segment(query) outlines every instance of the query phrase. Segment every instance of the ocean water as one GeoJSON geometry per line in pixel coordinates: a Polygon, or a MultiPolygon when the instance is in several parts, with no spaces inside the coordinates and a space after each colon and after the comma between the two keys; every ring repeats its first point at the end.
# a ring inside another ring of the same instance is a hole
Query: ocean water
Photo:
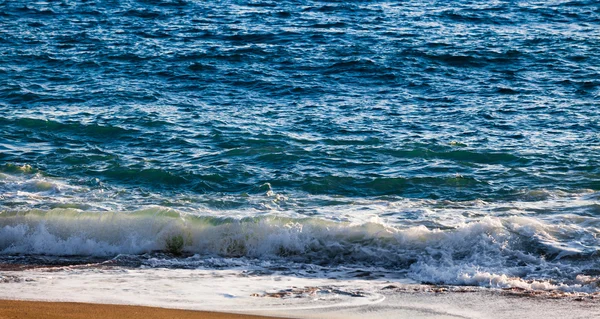
{"type": "Polygon", "coordinates": [[[358,279],[397,278],[422,283],[594,292],[600,291],[600,4],[596,1],[260,1],[65,0],[61,1],[0,1],[0,262],[20,264],[71,264],[95,262],[116,266],[177,269],[243,269],[256,275],[278,273],[302,277],[358,279]]]}

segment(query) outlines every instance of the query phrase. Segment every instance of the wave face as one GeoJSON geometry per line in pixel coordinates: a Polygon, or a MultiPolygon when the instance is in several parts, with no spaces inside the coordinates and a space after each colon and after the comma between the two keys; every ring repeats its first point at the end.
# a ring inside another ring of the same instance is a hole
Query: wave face
{"type": "Polygon", "coordinates": [[[430,283],[595,291],[599,274],[600,158],[600,14],[597,1],[443,1],[220,1],[159,0],[147,1],[0,1],[0,262],[18,263],[64,263],[96,260],[142,267],[244,267],[258,271],[289,271],[305,277],[314,273],[397,277],[430,283]]]}
{"type": "MultiPolygon", "coordinates": [[[[248,258],[274,262],[294,271],[294,264],[313,264],[334,269],[338,266],[376,268],[384,273],[430,283],[461,284],[477,284],[504,287],[532,287],[594,290],[596,282],[590,279],[591,286],[572,285],[583,276],[597,275],[597,249],[595,240],[600,224],[596,219],[573,216],[560,216],[564,223],[559,224],[545,223],[530,217],[485,217],[478,221],[461,223],[450,229],[429,229],[425,226],[395,227],[376,222],[360,223],[333,221],[320,218],[295,218],[272,216],[238,218],[186,215],[172,210],[157,207],[133,212],[87,212],[71,209],[3,213],[0,231],[0,255],[26,254],[66,256],[107,257],[163,253],[188,255],[173,262],[159,262],[158,266],[192,267],[199,260],[209,258],[248,258]]],[[[142,263],[152,266],[157,260],[153,258],[142,263]]]]}

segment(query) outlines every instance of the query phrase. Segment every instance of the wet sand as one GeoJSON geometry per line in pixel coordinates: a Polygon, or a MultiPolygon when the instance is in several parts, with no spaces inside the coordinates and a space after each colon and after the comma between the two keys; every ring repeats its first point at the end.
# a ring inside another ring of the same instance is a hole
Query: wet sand
{"type": "Polygon", "coordinates": [[[242,270],[164,269],[133,269],[117,267],[100,267],[73,266],[9,271],[0,271],[0,300],[0,318],[55,318],[76,319],[149,318],[278,318],[326,319],[448,318],[497,319],[532,318],[558,319],[569,318],[600,318],[600,292],[582,293],[551,290],[529,290],[521,288],[499,289],[477,287],[439,286],[377,280],[349,280],[273,275],[250,276],[242,270]],[[173,310],[164,308],[189,309],[185,310],[173,310]],[[28,301],[13,301],[15,298],[28,301]]]}
{"type": "Polygon", "coordinates": [[[62,302],[44,302],[30,301],[0,300],[0,319],[36,319],[40,318],[51,319],[164,319],[174,318],[183,319],[268,319],[272,317],[199,311],[171,309],[137,306],[62,302]]]}

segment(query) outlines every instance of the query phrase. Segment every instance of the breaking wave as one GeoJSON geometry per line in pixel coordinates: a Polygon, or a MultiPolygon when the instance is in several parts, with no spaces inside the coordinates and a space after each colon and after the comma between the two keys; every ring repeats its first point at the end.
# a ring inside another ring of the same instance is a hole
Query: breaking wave
{"type": "Polygon", "coordinates": [[[431,229],[424,226],[408,227],[391,226],[376,222],[362,223],[340,222],[317,218],[295,218],[272,215],[259,217],[231,218],[192,215],[160,207],[152,207],[141,210],[126,212],[92,212],[73,209],[33,210],[22,212],[3,212],[0,216],[0,255],[26,254],[33,255],[109,257],[125,254],[135,255],[160,252],[168,254],[173,258],[179,255],[201,258],[252,258],[289,263],[313,264],[330,267],[350,266],[375,267],[425,283],[529,288],[595,290],[597,270],[596,230],[600,228],[596,219],[577,216],[565,216],[570,222],[569,227],[547,223],[529,217],[488,217],[447,229],[431,229]]]}

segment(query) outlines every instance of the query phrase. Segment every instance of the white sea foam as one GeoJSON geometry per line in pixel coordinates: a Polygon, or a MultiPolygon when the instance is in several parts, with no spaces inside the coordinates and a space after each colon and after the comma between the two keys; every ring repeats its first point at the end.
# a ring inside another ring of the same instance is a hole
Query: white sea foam
{"type": "Polygon", "coordinates": [[[316,272],[334,272],[333,268],[382,269],[385,276],[409,278],[418,282],[496,287],[536,288],[587,291],[596,290],[597,261],[594,257],[600,247],[600,220],[594,215],[598,210],[598,193],[583,190],[578,194],[540,190],[524,194],[537,200],[487,203],[481,200],[458,202],[394,198],[387,199],[345,198],[320,195],[297,198],[292,194],[279,194],[266,184],[264,194],[235,196],[165,198],[150,193],[139,198],[117,189],[106,188],[97,181],[86,182],[75,186],[59,179],[47,177],[25,166],[15,174],[3,174],[0,179],[0,256],[23,255],[111,257],[161,252],[183,253],[187,258],[147,259],[141,263],[150,267],[226,267],[234,265],[233,260],[254,259],[282,265],[320,265],[316,272]],[[178,209],[143,204],[159,200],[178,209]],[[221,258],[221,263],[199,263],[208,258],[221,258]],[[589,281],[577,281],[581,276],[592,276],[589,281]],[[130,206],[143,208],[136,210],[125,210],[130,206]],[[213,208],[225,202],[225,208],[213,208]]]}
{"type": "MultiPolygon", "coordinates": [[[[336,222],[318,218],[294,218],[278,216],[266,216],[240,219],[190,215],[159,207],[153,207],[143,210],[128,212],[88,212],[74,209],[34,210],[23,212],[5,212],[0,215],[0,253],[4,255],[15,254],[34,254],[68,256],[113,256],[121,254],[140,254],[160,251],[175,252],[167,243],[173,238],[179,238],[183,253],[206,257],[235,258],[242,257],[276,261],[283,264],[291,262],[335,266],[350,265],[362,267],[378,267],[391,273],[398,272],[419,282],[497,287],[512,287],[585,291],[593,291],[598,288],[593,280],[586,283],[576,281],[577,276],[596,267],[594,256],[588,253],[594,243],[576,245],[559,241],[564,238],[571,240],[598,236],[594,229],[571,224],[566,229],[531,217],[487,217],[448,229],[432,229],[422,226],[400,228],[374,222],[360,223],[336,222]]],[[[588,223],[585,218],[580,223],[588,223]]]]}
{"type": "Polygon", "coordinates": [[[456,287],[441,288],[413,284],[402,281],[378,280],[310,278],[277,274],[263,275],[250,275],[242,269],[133,269],[129,268],[84,266],[26,270],[0,276],[0,298],[53,301],[90,302],[97,303],[140,305],[201,310],[235,312],[299,318],[384,318],[396,317],[419,318],[534,318],[597,317],[600,312],[595,296],[578,293],[560,293],[564,298],[557,299],[555,290],[540,294],[541,298],[516,298],[512,295],[506,296],[502,291],[477,288],[464,289],[456,287]],[[555,297],[549,300],[543,295],[555,297]]]}

